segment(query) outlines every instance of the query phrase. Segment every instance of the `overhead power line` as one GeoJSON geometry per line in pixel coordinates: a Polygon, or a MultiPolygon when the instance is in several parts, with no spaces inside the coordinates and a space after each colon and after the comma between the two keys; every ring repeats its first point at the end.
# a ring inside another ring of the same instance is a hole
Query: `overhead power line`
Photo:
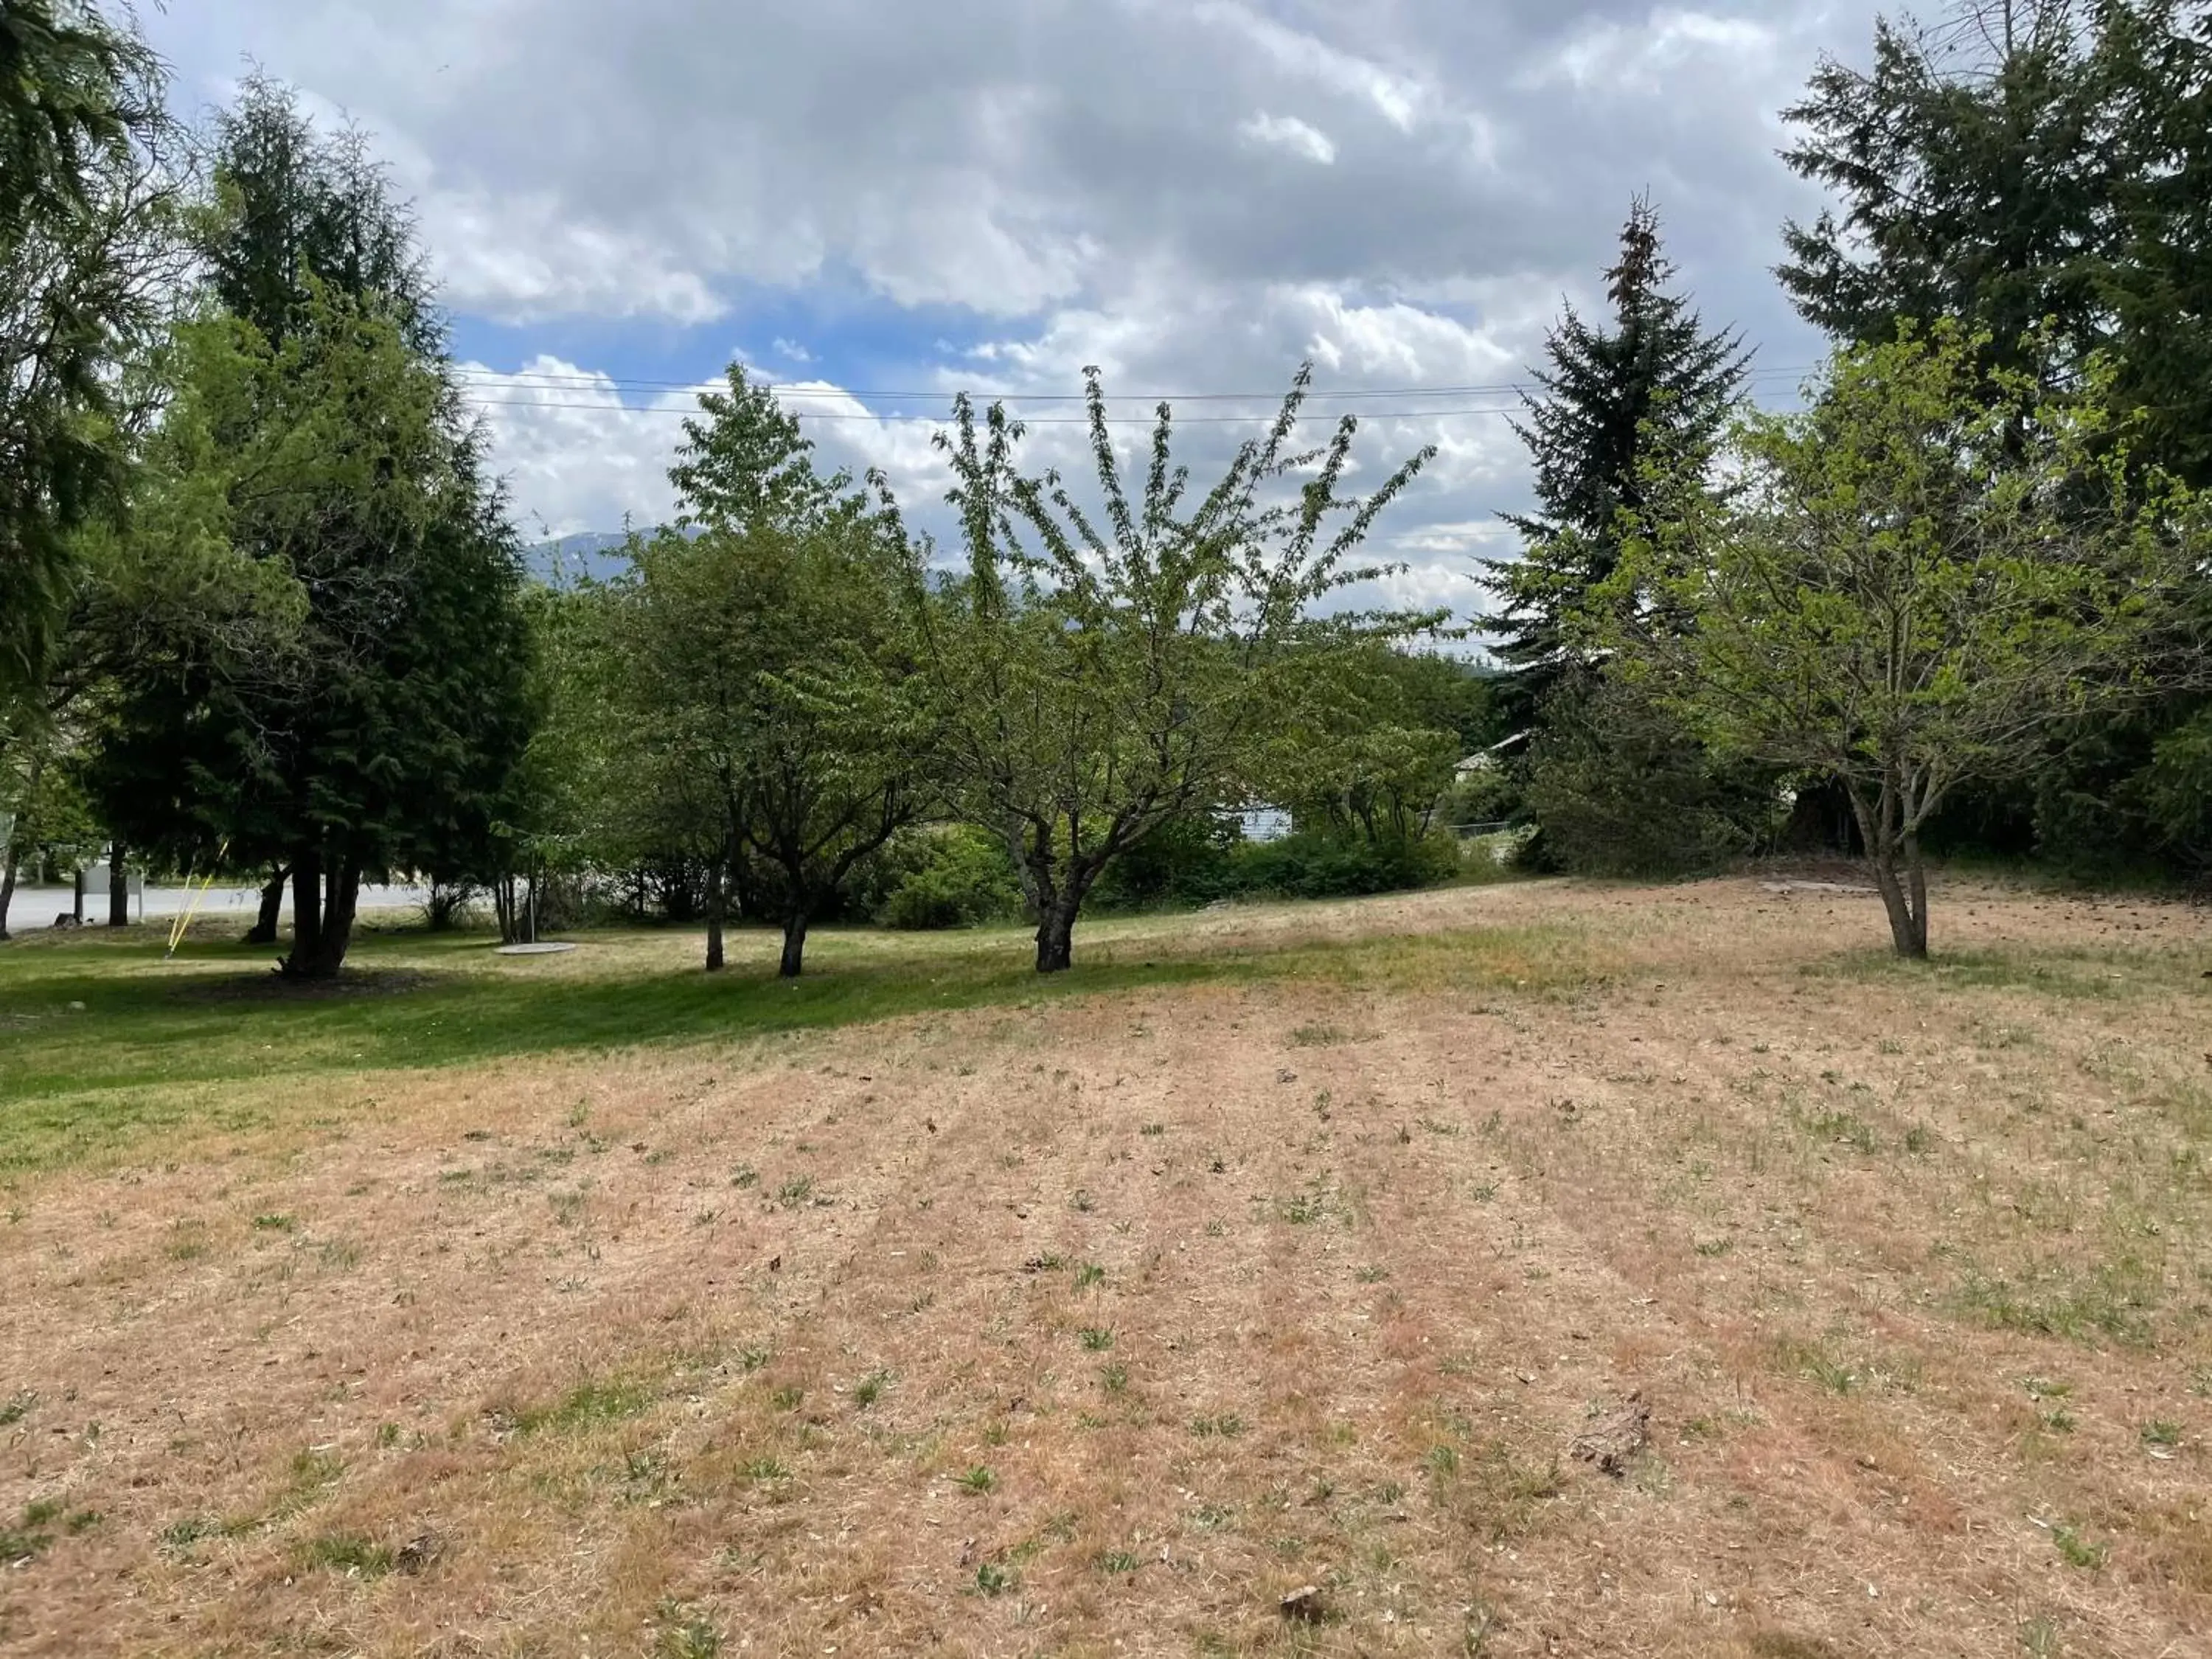
{"type": "MultiPolygon", "coordinates": [[[[672,406],[649,407],[599,403],[485,398],[464,393],[464,402],[478,410],[505,408],[583,411],[605,415],[692,416],[696,410],[672,406]]],[[[939,414],[799,410],[785,411],[799,422],[854,422],[892,424],[945,425],[947,418],[939,414]]],[[[1479,416],[1514,416],[1522,412],[1516,404],[1457,409],[1370,410],[1367,417],[1373,421],[1433,419],[1479,416]]],[[[1275,411],[1241,415],[1207,415],[1176,416],[1174,424],[1267,424],[1278,418],[1275,411]]],[[[1022,425],[1090,424],[1088,415],[1051,415],[1030,416],[1013,416],[1022,425]]],[[[1155,426],[1156,416],[1107,416],[1108,425],[1155,426]]],[[[1334,419],[1336,416],[1328,411],[1308,411],[1308,419],[1334,419]]]]}
{"type": "MultiPolygon", "coordinates": [[[[475,369],[456,371],[456,378],[465,383],[514,390],[586,391],[603,388],[617,392],[693,393],[720,389],[720,380],[674,380],[591,374],[475,369]]],[[[1360,400],[1534,393],[1543,389],[1537,381],[1531,380],[1308,391],[1309,398],[1323,401],[1360,400]]],[[[848,398],[886,402],[951,401],[957,388],[903,391],[849,388],[817,383],[763,382],[763,388],[782,398],[848,398]]],[[[1280,404],[1284,388],[1260,392],[1109,392],[1107,401],[1156,403],[1265,401],[1280,404]]],[[[1084,403],[1088,392],[1056,393],[970,388],[968,394],[975,399],[1043,403],[1084,403]]],[[[1754,380],[1797,377],[1813,371],[1814,365],[1754,368],[1746,378],[1754,380]]]]}

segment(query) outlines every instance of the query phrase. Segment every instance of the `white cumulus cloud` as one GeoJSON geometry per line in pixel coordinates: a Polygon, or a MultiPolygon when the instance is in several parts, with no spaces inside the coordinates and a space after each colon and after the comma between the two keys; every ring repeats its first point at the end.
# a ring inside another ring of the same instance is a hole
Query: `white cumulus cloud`
{"type": "Polygon", "coordinates": [[[1282,149],[1324,167],[1334,163],[1337,148],[1327,135],[1297,117],[1273,115],[1260,111],[1239,125],[1239,133],[1256,144],[1282,149]]]}

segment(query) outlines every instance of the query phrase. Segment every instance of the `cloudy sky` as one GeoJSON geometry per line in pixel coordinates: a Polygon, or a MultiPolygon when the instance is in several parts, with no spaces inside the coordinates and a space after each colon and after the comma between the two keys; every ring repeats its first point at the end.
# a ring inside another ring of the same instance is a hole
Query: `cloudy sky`
{"type": "Polygon", "coordinates": [[[1816,205],[1778,161],[1778,116],[1824,50],[1863,61],[1875,8],[1855,0],[1722,0],[1694,8],[1604,0],[176,0],[145,19],[188,106],[222,101],[250,60],[370,129],[417,210],[451,310],[471,395],[491,422],[517,509],[533,536],[653,522],[670,507],[664,472],[689,388],[738,357],[782,383],[830,458],[883,467],[923,516],[945,488],[928,439],[954,388],[1006,394],[1033,422],[1033,459],[1072,455],[1080,367],[1100,364],[1127,416],[1175,395],[1194,462],[1225,452],[1270,400],[1295,364],[1316,362],[1318,410],[1359,410],[1370,476],[1424,441],[1442,453],[1380,538],[1411,569],[1401,591],[1472,611],[1471,562],[1501,548],[1494,514],[1525,501],[1525,465],[1501,413],[1564,301],[1589,306],[1631,196],[1649,191],[1701,309],[1758,347],[1760,397],[1785,399],[1819,349],[1770,278],[1781,221],[1816,205]]]}

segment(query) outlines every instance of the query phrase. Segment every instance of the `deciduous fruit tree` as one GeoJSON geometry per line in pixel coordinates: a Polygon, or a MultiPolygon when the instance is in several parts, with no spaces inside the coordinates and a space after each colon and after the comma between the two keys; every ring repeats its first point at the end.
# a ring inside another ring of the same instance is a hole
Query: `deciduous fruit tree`
{"type": "Polygon", "coordinates": [[[1035,962],[1040,973],[1070,968],[1073,930],[1085,897],[1110,861],[1166,823],[1243,800],[1269,735],[1286,718],[1330,653],[1415,632],[1439,618],[1403,611],[1318,608],[1388,568],[1352,562],[1379,514],[1412,482],[1432,450],[1417,453],[1363,498],[1340,494],[1357,426],[1346,416],[1319,448],[1292,446],[1311,374],[1303,368],[1266,434],[1241,445],[1218,483],[1196,498],[1170,454],[1171,410],[1158,406],[1143,483],[1133,495],[1114,449],[1099,373],[1086,370],[1091,447],[1104,520],[1098,523],[1052,474],[1023,476],[1016,464],[1022,428],[995,405],[981,420],[963,397],[940,444],[953,466],[967,568],[921,604],[922,649],[957,810],[1007,845],[1038,919],[1035,962]]]}
{"type": "Polygon", "coordinates": [[[1929,944],[1927,885],[1918,832],[1931,813],[1962,783],[2014,777],[2039,763],[2052,722],[2146,693],[2166,671],[2148,652],[2182,591],[2201,521],[2197,502],[2177,484],[2132,474],[2124,445],[2094,397],[2038,404],[2033,374],[1984,372],[1985,343],[1948,326],[1837,354],[1803,411],[1746,416],[1730,443],[1741,489],[1723,501],[1696,480],[1674,491],[1681,510],[1660,514],[1660,529],[1633,544],[1607,607],[1626,671],[1656,684],[1715,745],[1841,781],[1856,814],[1899,956],[1924,957],[1929,944]]]}
{"type": "Polygon", "coordinates": [[[681,525],[633,544],[633,569],[612,591],[623,751],[667,818],[691,825],[690,845],[708,862],[708,969],[722,966],[721,926],[728,887],[782,927],[781,975],[799,975],[810,923],[841,895],[857,867],[929,803],[929,744],[906,599],[920,580],[898,521],[849,489],[849,477],[817,474],[795,421],[733,367],[727,392],[708,394],[672,476],[682,498],[681,525]]]}

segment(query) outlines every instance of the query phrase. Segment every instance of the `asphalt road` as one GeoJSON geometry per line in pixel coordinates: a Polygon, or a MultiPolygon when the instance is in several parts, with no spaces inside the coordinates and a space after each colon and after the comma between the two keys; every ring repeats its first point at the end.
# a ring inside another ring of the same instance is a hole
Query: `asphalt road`
{"type": "MultiPolygon", "coordinates": [[[[132,920],[173,919],[198,902],[198,917],[233,917],[246,927],[258,907],[258,888],[213,886],[201,897],[198,888],[149,886],[132,899],[132,920]]],[[[17,933],[51,925],[57,915],[72,912],[73,895],[70,888],[18,887],[7,917],[8,925],[17,933]]],[[[364,886],[361,890],[358,907],[364,911],[419,907],[426,901],[427,889],[413,886],[364,886]]],[[[84,916],[88,926],[104,924],[107,918],[107,896],[104,893],[88,894],[84,916]]],[[[289,915],[290,907],[288,895],[284,912],[289,915]]]]}

